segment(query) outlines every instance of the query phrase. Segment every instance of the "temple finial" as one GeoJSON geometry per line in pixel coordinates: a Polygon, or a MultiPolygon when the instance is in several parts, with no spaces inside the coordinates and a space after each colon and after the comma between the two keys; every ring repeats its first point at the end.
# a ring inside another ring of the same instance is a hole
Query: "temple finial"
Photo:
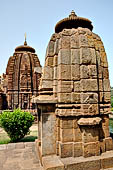
{"type": "Polygon", "coordinates": [[[25,36],[25,40],[24,45],[27,45],[26,37],[27,37],[26,33],[23,35],[25,36]]]}
{"type": "Polygon", "coordinates": [[[68,16],[70,17],[75,16],[73,17],[77,17],[77,16],[74,11],[75,10],[72,10],[70,15],[68,16]]]}

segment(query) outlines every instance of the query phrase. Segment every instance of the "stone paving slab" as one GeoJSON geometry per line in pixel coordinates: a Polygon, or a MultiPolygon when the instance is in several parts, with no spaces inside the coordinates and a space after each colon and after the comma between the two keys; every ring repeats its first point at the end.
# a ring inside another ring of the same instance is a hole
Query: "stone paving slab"
{"type": "Polygon", "coordinates": [[[0,170],[42,170],[40,166],[38,157],[36,153],[35,142],[23,142],[19,143],[12,143],[8,144],[0,145],[0,170]]]}

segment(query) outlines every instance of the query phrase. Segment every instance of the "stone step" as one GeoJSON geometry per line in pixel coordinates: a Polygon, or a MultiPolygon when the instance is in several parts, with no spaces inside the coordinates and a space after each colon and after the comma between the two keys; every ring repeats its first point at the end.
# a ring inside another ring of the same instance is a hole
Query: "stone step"
{"type": "Polygon", "coordinates": [[[108,151],[99,156],[94,156],[86,158],[82,157],[78,157],[74,158],[76,157],[61,158],[55,155],[47,156],[46,156],[42,158],[42,162],[44,170],[56,170],[58,167],[58,170],[65,170],[63,169],[68,170],[113,170],[113,151],[108,151]]]}

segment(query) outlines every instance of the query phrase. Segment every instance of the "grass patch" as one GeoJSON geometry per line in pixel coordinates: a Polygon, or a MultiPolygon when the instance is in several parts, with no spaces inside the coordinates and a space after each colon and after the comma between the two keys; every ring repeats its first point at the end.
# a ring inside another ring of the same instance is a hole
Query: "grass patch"
{"type": "MultiPolygon", "coordinates": [[[[37,130],[33,129],[31,131],[30,129],[30,134],[26,135],[24,138],[19,141],[20,142],[34,142],[35,140],[36,138],[37,140],[37,130]]],[[[1,129],[0,136],[0,144],[7,144],[11,142],[11,141],[6,132],[1,129]]]]}

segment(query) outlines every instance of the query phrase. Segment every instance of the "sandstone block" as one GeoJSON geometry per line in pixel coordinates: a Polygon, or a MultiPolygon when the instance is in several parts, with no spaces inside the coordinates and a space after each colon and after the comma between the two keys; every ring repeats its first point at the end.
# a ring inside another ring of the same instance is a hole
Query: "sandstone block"
{"type": "Polygon", "coordinates": [[[60,122],[60,128],[65,129],[72,129],[73,127],[73,121],[74,120],[70,119],[66,118],[68,119],[61,119],[60,122]]]}
{"type": "Polygon", "coordinates": [[[100,52],[99,51],[96,51],[96,54],[98,66],[101,66],[101,60],[100,57],[101,59],[100,52]]]}
{"type": "Polygon", "coordinates": [[[88,47],[88,40],[86,35],[81,35],[83,34],[79,35],[79,43],[80,47],[88,47]]]}
{"type": "MultiPolygon", "coordinates": [[[[111,153],[111,156],[104,157],[103,155],[103,158],[101,160],[101,168],[104,169],[108,170],[112,170],[113,168],[113,157],[111,153]],[[108,169],[108,168],[109,168],[110,169],[108,169]]],[[[109,154],[110,156],[110,153],[109,154]]]]}
{"type": "Polygon", "coordinates": [[[55,55],[53,61],[53,66],[57,66],[58,64],[58,55],[55,55]]]}
{"type": "Polygon", "coordinates": [[[71,102],[74,103],[78,103],[79,105],[80,101],[80,93],[78,93],[72,92],[71,95],[71,102]]]}
{"type": "Polygon", "coordinates": [[[100,57],[101,61],[101,66],[106,67],[108,67],[107,57],[105,52],[101,51],[100,53],[101,59],[100,57]]]}
{"type": "Polygon", "coordinates": [[[74,84],[74,92],[80,92],[80,81],[75,81],[74,84]]]}
{"type": "Polygon", "coordinates": [[[53,81],[51,80],[42,80],[42,86],[41,87],[46,89],[47,88],[52,88],[53,86],[53,81]]]}
{"type": "Polygon", "coordinates": [[[80,64],[80,50],[78,49],[71,49],[71,64],[80,64]]]}
{"type": "Polygon", "coordinates": [[[53,56],[54,54],[54,41],[50,41],[47,48],[47,53],[46,51],[47,56],[53,56]]]}
{"type": "Polygon", "coordinates": [[[56,126],[59,127],[60,127],[60,118],[58,116],[56,119],[56,126]]]}
{"type": "Polygon", "coordinates": [[[81,103],[86,104],[84,103],[89,104],[94,104],[98,103],[98,94],[96,93],[81,93],[80,97],[81,99],[81,103]]]}
{"type": "Polygon", "coordinates": [[[56,54],[57,56],[58,52],[58,46],[59,40],[57,38],[54,45],[54,54],[56,54]]]}
{"type": "Polygon", "coordinates": [[[73,144],[73,150],[74,148],[73,155],[75,157],[79,157],[83,155],[82,142],[77,142],[73,144]]]}
{"type": "Polygon", "coordinates": [[[79,39],[78,35],[74,35],[76,34],[72,35],[70,40],[71,44],[71,49],[75,48],[79,48],[79,39]]]}
{"type": "Polygon", "coordinates": [[[60,127],[55,128],[57,129],[56,136],[56,140],[59,141],[60,141],[60,127]]]}
{"type": "Polygon", "coordinates": [[[109,138],[105,138],[105,145],[106,151],[108,151],[113,150],[113,141],[111,137],[107,137],[109,138]]]}
{"type": "Polygon", "coordinates": [[[95,115],[99,114],[98,111],[98,104],[81,104],[81,110],[84,115],[95,115]]]}
{"type": "Polygon", "coordinates": [[[70,36],[64,36],[64,35],[60,38],[59,43],[59,49],[70,49],[70,36]]]}
{"type": "Polygon", "coordinates": [[[110,84],[109,79],[103,79],[104,91],[110,92],[110,84]]]}
{"type": "Polygon", "coordinates": [[[100,155],[100,151],[99,142],[89,142],[91,143],[87,143],[83,144],[83,156],[86,157],[95,156],[99,156],[100,155]]]}
{"type": "Polygon", "coordinates": [[[71,93],[58,93],[58,102],[69,103],[71,103],[71,93]]]}
{"type": "Polygon", "coordinates": [[[60,129],[60,138],[61,142],[72,142],[73,140],[73,129],[71,128],[69,129],[60,129]]]}
{"type": "Polygon", "coordinates": [[[72,116],[73,114],[72,109],[56,109],[55,114],[59,116],[72,116]]]}
{"type": "Polygon", "coordinates": [[[100,142],[100,152],[103,153],[105,152],[105,139],[102,139],[100,142]]]}
{"type": "MultiPolygon", "coordinates": [[[[89,134],[89,129],[86,128],[90,128],[90,131],[92,127],[89,126],[99,125],[102,119],[99,117],[94,117],[90,118],[86,117],[88,118],[80,118],[78,121],[78,125],[83,126],[89,125],[88,126],[84,128],[82,127],[81,127],[83,132],[87,131],[89,134]]],[[[96,127],[95,128],[96,130],[96,127]]],[[[91,132],[92,132],[92,131],[91,130],[91,132]]]]}
{"type": "Polygon", "coordinates": [[[58,83],[58,92],[62,92],[65,93],[63,92],[71,93],[73,89],[73,82],[71,81],[65,81],[59,80],[58,83]]]}
{"type": "Polygon", "coordinates": [[[80,51],[80,64],[95,64],[96,66],[96,57],[95,50],[94,49],[86,48],[81,48],[80,51]]]}
{"type": "Polygon", "coordinates": [[[74,142],[82,142],[82,133],[80,128],[78,127],[75,129],[73,129],[74,135],[74,142]]]}
{"type": "Polygon", "coordinates": [[[111,104],[109,103],[110,104],[105,103],[107,104],[100,104],[100,114],[110,114],[111,112],[111,104]]]}
{"type": "Polygon", "coordinates": [[[93,91],[98,91],[97,83],[97,79],[81,79],[81,83],[80,81],[81,85],[81,91],[82,91],[85,92],[83,91],[87,92],[90,91],[88,92],[93,91]]]}
{"type": "Polygon", "coordinates": [[[80,65],[76,64],[75,65],[71,65],[71,79],[74,80],[80,80],[80,65]]]}
{"type": "Polygon", "coordinates": [[[63,80],[71,80],[71,66],[69,65],[59,65],[58,68],[58,79],[63,80]]]}
{"type": "MultiPolygon", "coordinates": [[[[60,160],[56,155],[48,155],[50,156],[46,156],[42,158],[42,162],[44,170],[64,170],[64,166],[62,162],[60,160]]],[[[36,169],[38,170],[38,168],[36,169]]]]}
{"type": "Polygon", "coordinates": [[[49,67],[53,66],[53,57],[47,57],[45,63],[46,66],[51,66],[49,67]]]}
{"type": "Polygon", "coordinates": [[[58,54],[58,64],[71,64],[71,50],[67,49],[61,49],[58,54]]]}
{"type": "Polygon", "coordinates": [[[103,75],[104,79],[109,79],[109,75],[108,68],[103,68],[103,75]]]}
{"type": "Polygon", "coordinates": [[[88,43],[89,47],[94,47],[94,41],[92,35],[87,35],[88,43]]]}
{"type": "Polygon", "coordinates": [[[52,80],[53,76],[53,69],[51,67],[47,66],[46,65],[43,69],[43,79],[50,80],[52,80]]]}
{"type": "Polygon", "coordinates": [[[77,118],[73,120],[73,128],[77,129],[78,127],[78,122],[77,124],[78,119],[77,118]]]}
{"type": "Polygon", "coordinates": [[[58,75],[57,71],[57,67],[54,67],[53,70],[53,79],[56,80],[57,80],[57,73],[58,75]]]}
{"type": "Polygon", "coordinates": [[[60,143],[59,146],[59,154],[61,158],[72,157],[73,155],[73,143],[71,142],[67,142],[69,143],[60,143]]]}

